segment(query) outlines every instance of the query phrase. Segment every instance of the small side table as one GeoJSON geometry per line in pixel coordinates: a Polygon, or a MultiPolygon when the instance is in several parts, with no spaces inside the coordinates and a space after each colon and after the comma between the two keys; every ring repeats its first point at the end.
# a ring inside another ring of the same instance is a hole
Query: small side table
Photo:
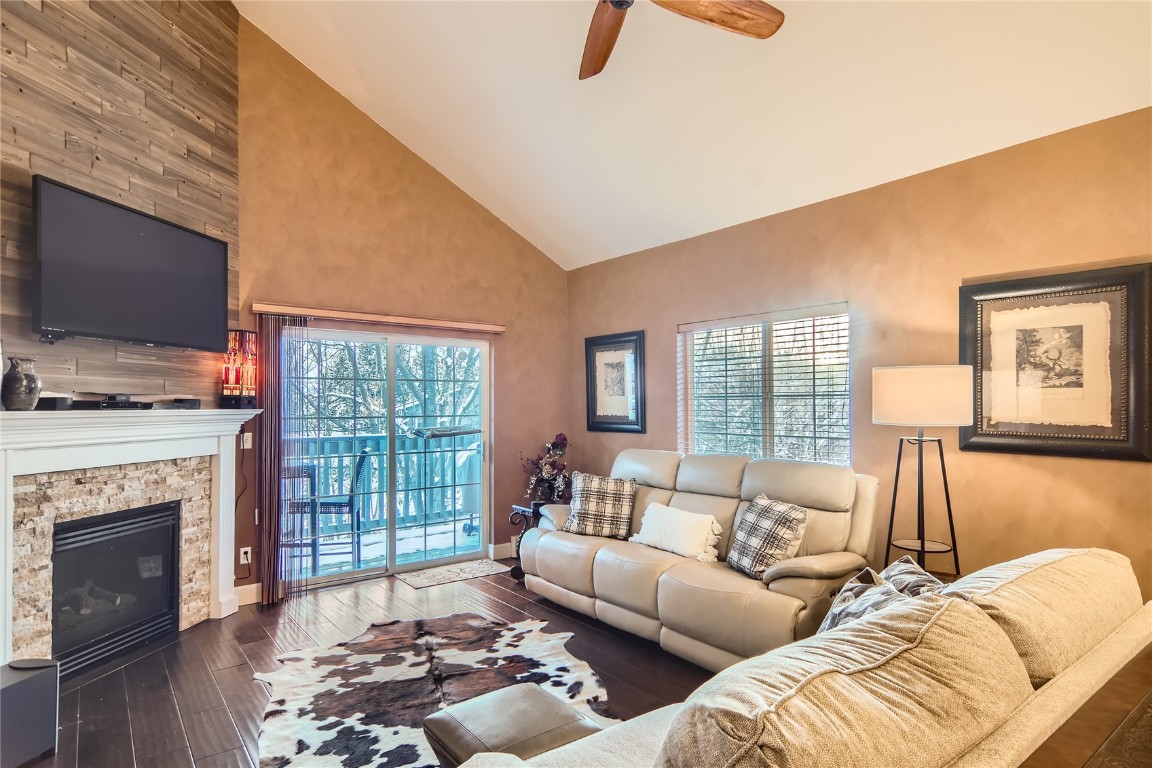
{"type": "MultiPolygon", "coordinates": [[[[546,503],[542,501],[532,501],[529,506],[517,505],[512,505],[512,512],[509,517],[510,524],[522,527],[516,539],[515,557],[519,560],[520,556],[520,547],[523,535],[531,528],[535,528],[538,524],[541,516],[540,510],[546,503]]],[[[511,569],[511,576],[518,581],[523,579],[524,572],[521,566],[518,564],[511,569]]]]}

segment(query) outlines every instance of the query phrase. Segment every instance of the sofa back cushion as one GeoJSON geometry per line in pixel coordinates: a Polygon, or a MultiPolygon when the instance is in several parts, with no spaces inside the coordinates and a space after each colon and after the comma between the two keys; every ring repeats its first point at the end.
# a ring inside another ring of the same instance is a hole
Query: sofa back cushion
{"type": "Polygon", "coordinates": [[[845,626],[746,660],[725,670],[693,692],[669,729],[656,764],[668,766],[741,765],[933,768],[944,765],[992,732],[1032,693],[1027,673],[1008,638],[980,609],[960,599],[931,595],[906,600],[845,626]]]}
{"type": "Polygon", "coordinates": [[[1052,549],[985,568],[944,587],[942,594],[963,596],[980,608],[999,625],[1011,640],[1029,673],[1033,685],[1038,688],[1092,649],[1142,607],[1141,592],[1129,559],[1112,551],[1098,549],[1052,549]]]}
{"type": "Polygon", "coordinates": [[[718,557],[722,560],[726,558],[739,502],[738,498],[676,491],[668,504],[673,507],[691,512],[713,516],[719,524],[722,530],[720,538],[717,543],[718,557]]]}
{"type": "MultiPolygon", "coordinates": [[[[740,493],[742,499],[750,502],[759,494],[807,508],[810,512],[808,525],[796,556],[804,556],[845,550],[852,524],[852,511],[856,489],[856,475],[851,468],[823,464],[772,459],[758,459],[749,462],[745,468],[740,493]]],[[[748,504],[743,504],[735,521],[737,525],[748,504]]]]}
{"type": "Polygon", "coordinates": [[[683,456],[678,469],[676,480],[676,491],[738,499],[741,492],[745,469],[749,462],[748,456],[713,454],[691,454],[683,456]]]}
{"type": "Polygon", "coordinates": [[[677,452],[647,449],[627,449],[619,453],[613,465],[610,476],[614,478],[637,480],[637,488],[633,506],[630,533],[634,534],[639,531],[644,513],[651,503],[669,505],[675,488],[678,469],[683,455],[677,452]]]}
{"type": "Polygon", "coordinates": [[[644,513],[651,504],[655,503],[670,506],[674,491],[661,488],[655,488],[637,483],[633,506],[630,532],[634,534],[640,530],[644,513]]]}
{"type": "Polygon", "coordinates": [[[611,477],[623,479],[635,479],[639,485],[668,490],[675,489],[678,469],[683,455],[677,452],[646,449],[627,449],[620,452],[614,462],[610,475],[611,477]]]}
{"type": "Polygon", "coordinates": [[[762,493],[771,498],[804,507],[809,510],[809,522],[796,556],[843,551],[848,543],[853,521],[852,511],[856,500],[857,477],[851,468],[775,459],[749,459],[745,456],[716,454],[688,454],[648,449],[627,449],[619,453],[610,472],[611,477],[637,480],[637,492],[633,508],[630,534],[639,532],[644,511],[654,502],[694,512],[713,515],[724,530],[717,548],[721,559],[726,557],[742,513],[756,496],[762,493]]]}

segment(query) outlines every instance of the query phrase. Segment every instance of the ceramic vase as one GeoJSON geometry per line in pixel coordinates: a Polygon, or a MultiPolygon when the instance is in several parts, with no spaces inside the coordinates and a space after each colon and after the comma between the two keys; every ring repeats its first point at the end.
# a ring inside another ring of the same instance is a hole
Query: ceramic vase
{"type": "Polygon", "coordinates": [[[8,411],[29,411],[34,409],[40,397],[42,385],[39,375],[34,370],[34,358],[9,357],[10,367],[4,375],[0,387],[0,401],[8,411]]]}

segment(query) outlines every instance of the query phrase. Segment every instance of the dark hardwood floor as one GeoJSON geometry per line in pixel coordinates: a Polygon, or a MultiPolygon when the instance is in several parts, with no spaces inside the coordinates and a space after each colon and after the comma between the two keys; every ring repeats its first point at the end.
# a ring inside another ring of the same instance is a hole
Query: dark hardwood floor
{"type": "Polygon", "coordinates": [[[88,675],[62,687],[59,751],[51,757],[28,765],[40,767],[95,768],[145,767],[152,768],[247,768],[258,764],[258,736],[268,696],[265,685],[252,679],[253,672],[276,669],[276,655],[301,648],[329,646],[362,633],[373,622],[470,612],[510,622],[534,618],[548,621],[547,631],[573,631],[566,648],[575,656],[588,662],[604,682],[612,706],[621,717],[630,718],[684,698],[711,674],[660,650],[659,646],[542,600],[505,574],[417,590],[392,577],[316,590],[274,608],[244,606],[238,613],[219,621],[208,621],[181,633],[177,641],[100,676],[88,675]]]}
{"type": "MultiPolygon", "coordinates": [[[[588,662],[604,682],[612,706],[621,717],[630,718],[685,698],[711,674],[663,651],[656,645],[541,599],[505,574],[417,590],[392,577],[316,590],[271,609],[248,605],[222,621],[207,621],[180,634],[178,641],[140,656],[121,668],[90,674],[63,686],[60,702],[61,728],[58,754],[28,766],[80,768],[187,768],[247,768],[258,764],[258,736],[268,695],[264,685],[252,679],[253,672],[276,669],[276,655],[297,649],[329,646],[362,633],[370,623],[469,612],[510,622],[533,618],[548,621],[547,631],[574,632],[566,647],[575,656],[588,662]]],[[[1152,646],[1110,681],[1024,764],[1030,768],[1083,767],[1152,685],[1152,646]]]]}

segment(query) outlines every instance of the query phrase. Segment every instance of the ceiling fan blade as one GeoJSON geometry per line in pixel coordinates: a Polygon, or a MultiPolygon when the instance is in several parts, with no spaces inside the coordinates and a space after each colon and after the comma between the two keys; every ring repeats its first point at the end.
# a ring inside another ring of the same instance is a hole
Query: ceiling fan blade
{"type": "Polygon", "coordinates": [[[608,0],[599,0],[590,25],[581,63],[579,75],[580,80],[586,79],[599,73],[603,70],[619,35],[627,10],[617,8],[608,0]]]}
{"type": "Polygon", "coordinates": [[[756,38],[763,39],[770,37],[779,29],[785,18],[783,13],[763,0],[651,0],[654,4],[685,17],[723,29],[756,38]]]}

